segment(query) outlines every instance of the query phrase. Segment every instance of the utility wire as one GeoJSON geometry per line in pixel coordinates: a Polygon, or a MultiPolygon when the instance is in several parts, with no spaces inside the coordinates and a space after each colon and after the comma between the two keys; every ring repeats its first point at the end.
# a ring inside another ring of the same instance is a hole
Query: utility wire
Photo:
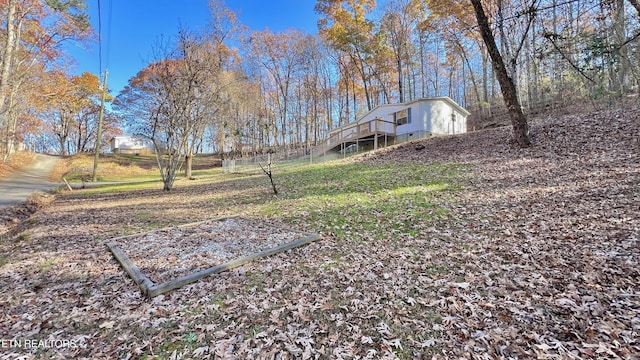
{"type": "Polygon", "coordinates": [[[109,68],[110,52],[111,35],[112,25],[112,6],[113,4],[112,0],[109,0],[109,6],[107,22],[108,27],[107,32],[106,43],[107,41],[106,48],[106,68],[109,68]]]}
{"type": "Polygon", "coordinates": [[[99,73],[101,77],[102,75],[102,25],[101,6],[101,2],[102,1],[98,0],[98,35],[99,55],[99,73]]]}
{"type": "Polygon", "coordinates": [[[102,77],[103,71],[103,47],[106,47],[106,54],[105,65],[107,69],[109,67],[110,49],[111,32],[112,14],[112,2],[113,1],[109,0],[108,9],[107,26],[106,45],[103,44],[102,17],[101,2],[102,1],[98,0],[98,33],[99,55],[99,72],[102,77]]]}

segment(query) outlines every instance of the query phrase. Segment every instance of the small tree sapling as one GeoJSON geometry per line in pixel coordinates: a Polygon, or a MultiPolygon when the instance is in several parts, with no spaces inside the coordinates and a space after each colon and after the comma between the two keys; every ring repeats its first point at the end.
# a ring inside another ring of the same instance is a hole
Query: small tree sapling
{"type": "Polygon", "coordinates": [[[265,174],[269,177],[270,181],[274,194],[274,195],[278,195],[278,193],[273,177],[273,173],[271,167],[271,157],[269,157],[266,170],[260,162],[259,165],[265,174]]]}

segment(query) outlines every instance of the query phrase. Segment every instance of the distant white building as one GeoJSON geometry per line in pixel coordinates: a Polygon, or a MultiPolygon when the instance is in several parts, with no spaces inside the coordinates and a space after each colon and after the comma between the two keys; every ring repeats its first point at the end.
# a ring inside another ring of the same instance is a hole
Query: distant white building
{"type": "Polygon", "coordinates": [[[467,118],[470,113],[448,97],[436,97],[434,98],[424,98],[397,104],[386,104],[377,106],[355,122],[343,126],[330,131],[329,138],[324,146],[324,151],[335,149],[339,147],[342,151],[351,146],[377,149],[380,146],[421,138],[432,134],[441,135],[459,134],[467,132],[467,118]]]}
{"type": "Polygon", "coordinates": [[[110,141],[111,151],[116,154],[150,154],[153,150],[153,145],[147,140],[141,137],[127,136],[114,136],[110,141]]]}

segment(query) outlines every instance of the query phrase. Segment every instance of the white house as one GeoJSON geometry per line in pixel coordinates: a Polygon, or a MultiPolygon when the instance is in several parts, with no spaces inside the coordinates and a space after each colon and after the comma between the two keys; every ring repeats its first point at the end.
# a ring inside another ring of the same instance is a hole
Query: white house
{"type": "Polygon", "coordinates": [[[152,152],[153,146],[145,139],[140,137],[126,136],[114,136],[110,141],[111,149],[113,153],[122,154],[147,154],[152,152]]]}
{"type": "Polygon", "coordinates": [[[339,147],[343,150],[351,145],[369,147],[375,149],[380,145],[386,145],[421,138],[432,134],[443,135],[465,133],[467,129],[467,117],[471,114],[448,97],[436,97],[434,98],[423,98],[404,103],[379,105],[370,111],[355,122],[343,126],[330,131],[328,140],[324,147],[325,151],[339,147]]]}

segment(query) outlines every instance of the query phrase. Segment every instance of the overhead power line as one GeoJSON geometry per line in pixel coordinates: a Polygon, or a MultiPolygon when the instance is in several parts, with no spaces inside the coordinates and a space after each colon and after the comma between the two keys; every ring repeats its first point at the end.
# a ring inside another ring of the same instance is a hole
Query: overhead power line
{"type": "Polygon", "coordinates": [[[103,37],[102,12],[101,0],[98,0],[98,33],[99,55],[99,71],[102,76],[103,72],[103,58],[105,59],[105,68],[109,68],[110,48],[111,33],[112,17],[112,0],[108,0],[108,7],[107,22],[106,24],[107,28],[107,32],[106,37],[103,37]],[[103,51],[103,47],[106,48],[106,58],[103,57],[103,51]]]}
{"type": "Polygon", "coordinates": [[[98,0],[98,34],[99,56],[99,73],[101,77],[102,75],[102,23],[101,6],[101,2],[102,1],[98,0]]]}

